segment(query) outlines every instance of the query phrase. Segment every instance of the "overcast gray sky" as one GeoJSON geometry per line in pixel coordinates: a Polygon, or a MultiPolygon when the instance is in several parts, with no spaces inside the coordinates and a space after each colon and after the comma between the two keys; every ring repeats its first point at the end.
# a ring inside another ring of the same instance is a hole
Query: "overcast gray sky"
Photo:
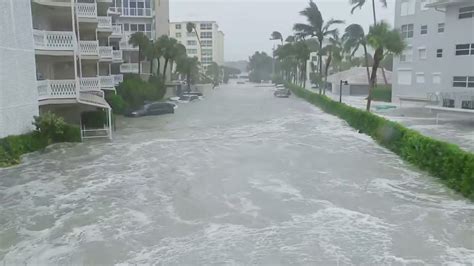
{"type": "MultiPolygon", "coordinates": [[[[293,23],[305,21],[298,13],[308,5],[309,0],[170,0],[170,21],[195,20],[217,20],[221,30],[225,33],[225,61],[232,61],[246,59],[257,50],[271,53],[273,43],[269,39],[271,32],[275,30],[280,31],[285,37],[292,33],[293,23]]],[[[367,29],[372,20],[370,0],[365,7],[351,15],[350,10],[349,0],[315,0],[321,11],[325,20],[332,18],[345,20],[346,24],[359,23],[367,29]]],[[[389,1],[388,8],[384,8],[377,2],[378,6],[377,11],[378,19],[382,19],[393,25],[394,13],[394,0],[389,1]]],[[[339,27],[342,31],[345,26],[339,27]]]]}

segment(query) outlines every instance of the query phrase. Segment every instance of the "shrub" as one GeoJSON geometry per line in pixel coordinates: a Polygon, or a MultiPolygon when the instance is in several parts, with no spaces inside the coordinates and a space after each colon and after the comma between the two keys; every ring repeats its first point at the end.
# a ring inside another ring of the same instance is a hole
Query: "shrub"
{"type": "Polygon", "coordinates": [[[370,136],[380,144],[398,155],[405,160],[439,178],[449,187],[459,192],[463,195],[474,200],[474,154],[467,152],[452,144],[430,138],[410,129],[406,128],[400,124],[383,118],[368,112],[336,102],[325,96],[314,93],[292,84],[288,84],[288,87],[298,96],[317,106],[326,112],[337,116],[346,121],[351,126],[370,136]]]}
{"type": "Polygon", "coordinates": [[[36,128],[36,132],[47,140],[49,144],[60,138],[60,136],[64,133],[64,129],[66,124],[63,118],[55,115],[54,113],[48,112],[40,116],[35,116],[33,124],[36,128]]]}
{"type": "Polygon", "coordinates": [[[125,101],[127,106],[132,108],[136,108],[144,104],[145,101],[154,101],[162,99],[165,93],[165,87],[163,83],[159,78],[155,77],[151,77],[149,82],[144,81],[136,75],[127,75],[122,83],[118,86],[117,90],[117,94],[121,96],[124,101],[125,101]]]}
{"type": "Polygon", "coordinates": [[[373,100],[379,101],[390,102],[392,101],[392,89],[391,85],[380,85],[376,87],[375,87],[372,92],[372,96],[373,100]]]}
{"type": "Polygon", "coordinates": [[[114,114],[124,114],[128,107],[127,108],[127,104],[121,96],[117,94],[112,94],[108,96],[107,95],[106,101],[108,102],[112,109],[114,114]]]}

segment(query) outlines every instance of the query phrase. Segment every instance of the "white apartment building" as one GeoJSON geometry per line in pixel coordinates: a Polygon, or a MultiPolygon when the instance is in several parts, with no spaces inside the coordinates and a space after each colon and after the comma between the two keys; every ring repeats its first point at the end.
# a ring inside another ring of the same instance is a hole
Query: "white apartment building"
{"type": "Polygon", "coordinates": [[[401,32],[408,45],[406,51],[399,57],[394,59],[394,73],[392,97],[396,102],[400,97],[409,97],[427,99],[434,95],[457,93],[461,93],[468,96],[460,100],[454,99],[449,99],[442,104],[446,107],[467,108],[469,104],[469,98],[474,96],[474,0],[396,0],[395,25],[401,32]]]}
{"type": "MultiPolygon", "coordinates": [[[[169,34],[169,0],[108,0],[112,3],[108,13],[112,18],[115,25],[122,28],[123,32],[123,38],[118,42],[112,44],[123,50],[125,62],[120,66],[120,69],[113,69],[113,73],[138,73],[138,47],[134,47],[128,43],[130,36],[136,32],[143,32],[151,40],[157,40],[160,36],[169,34]]],[[[150,64],[147,62],[142,62],[141,71],[146,73],[149,68],[143,64],[150,64]]]]}
{"type": "Polygon", "coordinates": [[[188,56],[198,58],[203,68],[206,69],[213,61],[219,65],[223,65],[224,61],[224,33],[220,31],[218,25],[215,21],[184,21],[182,22],[174,22],[170,23],[170,37],[177,39],[182,44],[186,47],[188,56]],[[194,31],[189,33],[186,26],[190,22],[194,23],[196,26],[197,36],[194,31]],[[200,39],[201,45],[199,42],[200,39]]]}

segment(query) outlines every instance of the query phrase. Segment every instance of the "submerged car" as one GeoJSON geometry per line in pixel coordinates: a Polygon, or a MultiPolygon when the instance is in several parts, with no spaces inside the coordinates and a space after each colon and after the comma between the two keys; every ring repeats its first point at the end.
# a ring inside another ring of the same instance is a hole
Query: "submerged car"
{"type": "Polygon", "coordinates": [[[183,103],[187,103],[192,101],[200,99],[199,98],[199,96],[195,95],[185,94],[183,95],[179,98],[179,102],[183,103]]]}
{"type": "Polygon", "coordinates": [[[167,102],[157,102],[153,103],[148,103],[146,104],[141,108],[137,110],[132,111],[126,114],[126,116],[131,117],[138,117],[154,115],[173,114],[176,107],[177,107],[175,104],[167,102]]]}
{"type": "Polygon", "coordinates": [[[274,92],[274,96],[280,98],[288,98],[291,94],[290,90],[288,89],[279,89],[274,92]]]}

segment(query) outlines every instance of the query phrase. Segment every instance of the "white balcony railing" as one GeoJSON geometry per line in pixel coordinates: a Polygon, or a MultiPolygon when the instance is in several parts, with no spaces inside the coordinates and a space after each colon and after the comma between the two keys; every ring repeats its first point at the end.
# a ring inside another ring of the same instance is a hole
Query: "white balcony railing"
{"type": "Polygon", "coordinates": [[[110,17],[103,16],[99,16],[97,17],[98,21],[98,25],[97,26],[98,30],[112,30],[112,18],[110,17]]]}
{"type": "Polygon", "coordinates": [[[116,86],[120,84],[122,81],[123,83],[123,74],[118,74],[114,75],[114,83],[116,86]]]}
{"type": "Polygon", "coordinates": [[[113,48],[110,46],[99,46],[99,55],[100,59],[108,59],[112,60],[113,56],[113,48]]]}
{"type": "Polygon", "coordinates": [[[119,62],[123,60],[123,51],[121,50],[113,50],[112,54],[113,52],[112,57],[113,61],[119,61],[119,62]]]}
{"type": "Polygon", "coordinates": [[[76,13],[78,17],[85,18],[97,18],[97,4],[95,3],[76,3],[76,13]]]}
{"type": "Polygon", "coordinates": [[[44,80],[40,81],[37,81],[37,85],[39,100],[54,99],[69,99],[77,97],[76,80],[44,80]]]}
{"type": "Polygon", "coordinates": [[[123,73],[138,73],[139,71],[139,64],[137,63],[122,63],[120,67],[120,71],[123,73]]]}
{"type": "Polygon", "coordinates": [[[113,88],[115,85],[115,76],[111,75],[107,76],[100,76],[100,84],[102,89],[109,88],[113,88]]]}
{"type": "Polygon", "coordinates": [[[112,25],[112,35],[115,36],[120,36],[121,38],[122,34],[122,26],[120,25],[112,25]]]}
{"type": "Polygon", "coordinates": [[[99,52],[99,44],[97,40],[93,41],[79,41],[79,48],[81,55],[90,56],[98,56],[99,52]]]}
{"type": "Polygon", "coordinates": [[[76,40],[75,36],[73,32],[65,31],[49,31],[33,30],[33,34],[35,46],[36,49],[55,50],[69,50],[73,51],[76,47],[76,40]]]}
{"type": "Polygon", "coordinates": [[[100,91],[101,87],[100,86],[100,79],[97,77],[83,77],[79,79],[80,89],[81,92],[88,91],[100,91]]]}

